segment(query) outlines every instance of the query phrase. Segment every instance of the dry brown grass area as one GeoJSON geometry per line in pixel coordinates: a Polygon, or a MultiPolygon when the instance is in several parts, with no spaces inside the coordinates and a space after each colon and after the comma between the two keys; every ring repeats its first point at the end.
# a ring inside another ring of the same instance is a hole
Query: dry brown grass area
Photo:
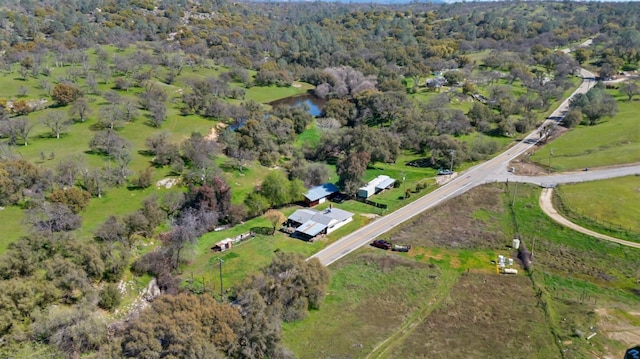
{"type": "Polygon", "coordinates": [[[394,358],[533,358],[556,358],[560,356],[559,350],[555,343],[543,310],[537,306],[538,300],[527,277],[520,276],[485,275],[472,273],[462,276],[440,308],[433,312],[390,356],[394,358]]]}
{"type": "Polygon", "coordinates": [[[363,358],[372,351],[375,346],[389,337],[409,318],[423,306],[432,301],[442,282],[442,273],[436,265],[418,262],[392,252],[377,250],[348,256],[331,266],[332,280],[324,303],[320,311],[312,311],[304,321],[285,325],[286,346],[295,352],[298,358],[363,358]]]}
{"type": "Polygon", "coordinates": [[[391,239],[398,243],[406,243],[414,246],[460,248],[458,249],[504,248],[505,240],[509,236],[503,232],[500,223],[503,211],[502,196],[504,189],[503,185],[498,184],[479,187],[443,204],[434,210],[423,213],[391,234],[391,239]]]}

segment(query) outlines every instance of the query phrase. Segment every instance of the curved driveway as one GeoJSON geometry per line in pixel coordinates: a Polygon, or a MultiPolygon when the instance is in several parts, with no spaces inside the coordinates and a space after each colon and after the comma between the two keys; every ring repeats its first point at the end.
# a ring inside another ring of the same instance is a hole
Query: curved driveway
{"type": "Polygon", "coordinates": [[[561,225],[576,231],[604,240],[617,243],[626,246],[640,249],[640,243],[627,241],[595,232],[586,228],[580,226],[570,221],[558,213],[556,209],[553,207],[552,198],[553,189],[549,188],[545,188],[542,192],[539,201],[541,209],[553,220],[561,225]]]}
{"type": "Polygon", "coordinates": [[[583,78],[583,82],[576,91],[563,102],[540,127],[529,134],[526,138],[490,160],[475,166],[459,174],[459,176],[434,191],[399,209],[382,217],[342,238],[310,257],[319,259],[322,264],[327,266],[362,246],[371,242],[373,238],[380,236],[398,225],[427,210],[449,199],[459,195],[479,185],[497,181],[505,171],[508,163],[535,145],[540,137],[540,132],[547,125],[557,125],[568,110],[570,98],[579,93],[585,93],[596,84],[594,74],[584,69],[580,69],[583,78]]]}

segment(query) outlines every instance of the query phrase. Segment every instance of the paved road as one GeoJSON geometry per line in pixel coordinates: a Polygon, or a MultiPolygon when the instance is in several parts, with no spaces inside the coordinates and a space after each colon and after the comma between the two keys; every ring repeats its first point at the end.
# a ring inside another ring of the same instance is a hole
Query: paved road
{"type": "Polygon", "coordinates": [[[327,266],[362,246],[371,242],[374,238],[383,234],[400,224],[425,211],[434,207],[443,202],[461,194],[477,186],[485,183],[494,182],[505,173],[508,163],[535,145],[540,136],[541,129],[549,125],[556,126],[568,110],[569,99],[577,93],[585,93],[595,85],[595,74],[581,68],[581,74],[584,80],[577,90],[555,110],[547,120],[537,129],[530,134],[526,138],[499,155],[488,161],[473,167],[461,173],[455,178],[438,189],[403,207],[378,219],[333,243],[311,257],[318,258],[323,265],[327,266]]]}
{"type": "Polygon", "coordinates": [[[607,179],[635,175],[640,176],[640,164],[633,164],[618,167],[604,168],[591,168],[587,171],[568,172],[543,176],[520,176],[509,173],[501,173],[496,176],[496,181],[501,182],[510,182],[529,183],[536,184],[542,187],[554,187],[558,184],[573,183],[577,183],[581,182],[607,179]]]}
{"type": "Polygon", "coordinates": [[[627,241],[595,232],[586,228],[580,226],[570,221],[558,213],[556,209],[553,206],[552,199],[553,189],[549,188],[545,188],[542,192],[539,201],[541,209],[553,220],[561,225],[576,231],[604,240],[620,244],[626,246],[640,249],[640,243],[627,241]]]}

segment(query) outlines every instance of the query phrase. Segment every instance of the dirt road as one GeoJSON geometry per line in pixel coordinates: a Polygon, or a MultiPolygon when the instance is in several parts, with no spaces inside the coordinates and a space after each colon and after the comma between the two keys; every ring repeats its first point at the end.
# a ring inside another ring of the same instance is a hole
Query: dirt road
{"type": "Polygon", "coordinates": [[[552,200],[553,188],[544,188],[539,199],[539,204],[544,213],[556,222],[566,227],[579,232],[604,240],[617,243],[626,246],[640,249],[640,243],[632,242],[612,237],[598,233],[578,225],[561,216],[553,206],[552,200]]]}

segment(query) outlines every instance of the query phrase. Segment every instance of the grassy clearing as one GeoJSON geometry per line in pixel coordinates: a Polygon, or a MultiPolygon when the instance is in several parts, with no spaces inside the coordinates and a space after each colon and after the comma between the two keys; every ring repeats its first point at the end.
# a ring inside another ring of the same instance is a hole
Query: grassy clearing
{"type": "Polygon", "coordinates": [[[371,249],[363,249],[351,255],[332,266],[332,279],[325,302],[320,310],[311,312],[305,321],[284,324],[285,345],[296,353],[300,358],[341,357],[361,358],[367,356],[377,344],[384,340],[441,292],[441,286],[444,282],[440,278],[444,275],[437,267],[415,262],[397,254],[371,249]]]}
{"type": "Polygon", "coordinates": [[[640,218],[640,207],[636,204],[640,203],[640,183],[637,176],[628,177],[560,186],[557,192],[561,197],[561,208],[565,215],[580,224],[598,231],[602,231],[631,240],[640,240],[640,224],[637,219],[640,218]]]}
{"type": "Polygon", "coordinates": [[[300,148],[304,146],[316,146],[320,141],[322,134],[322,130],[317,127],[315,121],[307,128],[307,129],[298,136],[295,143],[295,147],[300,148]]]}
{"type": "Polygon", "coordinates": [[[306,93],[308,90],[313,88],[313,85],[302,83],[293,83],[297,86],[283,87],[270,86],[268,87],[254,87],[247,89],[245,100],[252,100],[261,103],[268,103],[280,99],[292,96],[306,93]]]}
{"type": "Polygon", "coordinates": [[[23,210],[14,206],[12,207],[7,207],[1,210],[0,211],[0,221],[2,229],[0,236],[0,254],[3,254],[9,245],[11,243],[22,236],[26,234],[26,232],[22,224],[24,214],[23,210]]]}
{"type": "Polygon", "coordinates": [[[560,172],[588,167],[595,167],[640,162],[640,124],[637,120],[637,113],[640,106],[640,102],[618,101],[619,111],[616,117],[602,120],[596,126],[578,126],[534,153],[531,157],[531,160],[545,166],[549,164],[549,155],[552,150],[551,163],[552,169],[560,172]]]}
{"type": "Polygon", "coordinates": [[[535,237],[535,259],[536,267],[540,266],[546,272],[553,274],[587,281],[605,288],[625,290],[630,293],[637,290],[637,281],[640,277],[637,264],[640,260],[640,251],[627,248],[614,243],[600,240],[570,230],[555,223],[542,212],[537,203],[540,193],[540,188],[524,185],[518,187],[518,195],[515,206],[516,216],[522,239],[529,248],[533,247],[533,241],[535,237]]]}
{"type": "Polygon", "coordinates": [[[188,266],[183,268],[183,278],[185,279],[195,276],[195,280],[202,282],[203,280],[208,288],[219,288],[219,265],[217,258],[223,259],[223,283],[225,288],[230,288],[234,285],[239,283],[250,274],[269,264],[275,251],[296,252],[308,256],[316,252],[323,246],[323,242],[308,243],[288,236],[280,232],[270,235],[272,228],[271,223],[262,217],[258,217],[254,220],[227,230],[205,234],[191,250],[191,259],[188,266]],[[257,236],[235,245],[233,249],[222,253],[212,251],[211,248],[219,241],[229,237],[233,237],[253,230],[257,236]]]}
{"type": "Polygon", "coordinates": [[[457,358],[468,357],[523,358],[551,358],[559,356],[559,350],[550,331],[543,311],[537,305],[538,301],[528,279],[523,276],[508,276],[469,274],[461,277],[441,306],[387,357],[394,358],[457,358]]]}

